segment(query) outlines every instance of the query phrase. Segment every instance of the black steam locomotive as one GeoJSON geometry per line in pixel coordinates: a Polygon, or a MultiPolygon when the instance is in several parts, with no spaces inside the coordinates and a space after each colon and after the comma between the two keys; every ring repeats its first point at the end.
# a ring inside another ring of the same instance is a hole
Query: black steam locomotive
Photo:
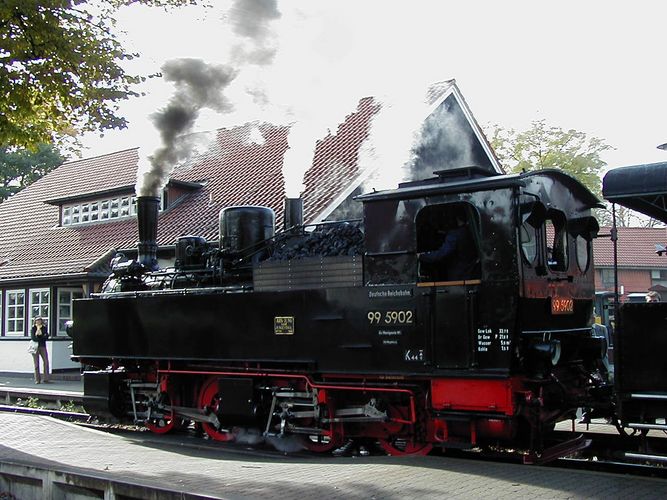
{"type": "MultiPolygon", "coordinates": [[[[274,233],[274,211],[264,207],[229,207],[220,213],[220,240],[218,245],[190,235],[177,240],[175,268],[156,269],[157,199],[138,198],[140,243],[137,260],[117,260],[102,293],[74,303],[73,354],[88,368],[84,375],[85,406],[89,413],[142,423],[158,434],[193,423],[214,439],[228,441],[251,428],[263,436],[295,437],[310,451],[329,451],[354,438],[373,439],[391,454],[423,454],[434,448],[467,448],[494,444],[525,450],[528,462],[549,454],[547,436],[557,422],[572,418],[579,407],[608,409],[611,393],[605,361],[606,341],[591,332],[594,286],[591,243],[599,228],[590,210],[600,204],[596,197],[572,177],[555,170],[501,176],[475,167],[437,172],[431,179],[401,184],[397,189],[362,195],[363,221],[331,222],[303,228],[299,200],[287,200],[285,231],[274,233]],[[439,248],[446,233],[458,224],[474,242],[467,274],[452,275],[449,260],[426,264],[417,255],[439,248]]],[[[558,445],[556,454],[584,445],[577,441],[558,445]]]]}

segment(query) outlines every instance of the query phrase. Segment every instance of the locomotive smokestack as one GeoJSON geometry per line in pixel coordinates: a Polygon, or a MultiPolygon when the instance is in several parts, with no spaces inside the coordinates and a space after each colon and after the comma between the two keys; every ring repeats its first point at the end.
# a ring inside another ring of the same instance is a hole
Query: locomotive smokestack
{"type": "Polygon", "coordinates": [[[303,224],[303,198],[285,198],[284,209],[284,231],[291,230],[294,232],[298,231],[303,224]]]}
{"type": "Polygon", "coordinates": [[[138,262],[151,271],[158,268],[157,259],[157,221],[160,198],[151,196],[137,196],[137,214],[139,241],[138,244],[138,262]]]}

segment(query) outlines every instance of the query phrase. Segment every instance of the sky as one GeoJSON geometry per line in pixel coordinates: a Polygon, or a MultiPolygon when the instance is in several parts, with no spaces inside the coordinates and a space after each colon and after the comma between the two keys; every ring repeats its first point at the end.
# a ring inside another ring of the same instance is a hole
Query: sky
{"type": "MultiPolygon", "coordinates": [[[[460,1],[288,0],[244,2],[209,0],[211,9],[198,6],[166,10],[133,5],[118,13],[120,36],[126,47],[141,54],[127,69],[145,74],[157,73],[167,61],[182,58],[195,58],[233,70],[234,78],[221,90],[231,105],[221,113],[203,109],[193,130],[208,130],[251,121],[304,124],[301,132],[335,130],[335,125],[354,109],[359,98],[367,96],[391,96],[404,103],[398,96],[415,95],[432,83],[454,78],[478,122],[523,130],[533,121],[543,119],[548,125],[577,130],[602,139],[614,149],[602,154],[609,167],[667,161],[667,152],[655,147],[667,141],[667,101],[664,97],[667,81],[664,30],[667,19],[667,2],[636,1],[460,1]],[[267,8],[263,12],[251,10],[254,5],[267,8]]],[[[83,156],[87,157],[138,146],[147,150],[159,141],[150,115],[166,106],[174,92],[174,83],[151,77],[140,89],[146,96],[123,103],[119,111],[131,122],[128,130],[83,136],[83,156]]],[[[407,116],[411,107],[396,105],[397,117],[407,116]]],[[[298,128],[293,135],[294,142],[300,137],[298,128]]],[[[394,137],[405,132],[397,127],[394,137]]]]}

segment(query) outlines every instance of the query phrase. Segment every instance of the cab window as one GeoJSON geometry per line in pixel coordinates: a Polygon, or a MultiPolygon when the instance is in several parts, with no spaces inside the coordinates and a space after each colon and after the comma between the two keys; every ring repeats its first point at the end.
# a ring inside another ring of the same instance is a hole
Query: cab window
{"type": "Polygon", "coordinates": [[[544,223],[544,231],[546,238],[547,265],[550,270],[560,272],[567,271],[569,263],[568,260],[568,234],[566,228],[566,218],[564,214],[557,210],[549,210],[547,214],[547,218],[544,223]]]}
{"type": "Polygon", "coordinates": [[[480,274],[480,266],[479,249],[480,245],[478,213],[472,205],[463,202],[427,206],[418,213],[416,221],[417,233],[417,258],[420,281],[456,281],[479,278],[480,274]]]}

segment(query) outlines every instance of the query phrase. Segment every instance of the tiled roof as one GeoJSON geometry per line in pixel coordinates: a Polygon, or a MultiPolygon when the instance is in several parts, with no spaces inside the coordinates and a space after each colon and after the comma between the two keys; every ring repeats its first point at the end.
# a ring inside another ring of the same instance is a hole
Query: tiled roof
{"type": "MultiPolygon", "coordinates": [[[[0,280],[77,274],[94,270],[90,267],[112,249],[134,248],[138,237],[135,217],[64,227],[59,227],[59,207],[45,202],[97,193],[135,184],[139,155],[138,148],[66,163],[0,205],[0,280]]],[[[249,124],[239,127],[218,130],[216,139],[208,151],[176,169],[171,178],[176,180],[201,183],[204,187],[194,191],[159,216],[158,241],[159,245],[172,245],[179,236],[191,234],[214,240],[218,238],[218,214],[222,208],[235,205],[263,205],[273,209],[277,214],[276,227],[281,228],[285,191],[282,171],[283,157],[288,147],[288,127],[268,124],[249,124]],[[255,134],[255,127],[260,130],[264,142],[250,140],[255,134]]],[[[312,164],[304,174],[304,219],[312,223],[364,176],[358,158],[360,147],[370,132],[372,117],[381,107],[373,98],[364,98],[333,134],[329,134],[316,143],[312,164]]],[[[429,89],[427,101],[435,107],[455,87],[454,80],[434,85],[429,89]]]]}
{"type": "MultiPolygon", "coordinates": [[[[59,228],[59,208],[44,201],[93,193],[134,184],[139,157],[138,148],[66,163],[0,205],[0,279],[43,277],[81,273],[112,248],[133,248],[137,240],[136,218],[131,218],[59,228]]],[[[288,128],[266,124],[249,124],[244,126],[218,130],[214,145],[204,154],[177,168],[171,179],[204,183],[202,187],[159,216],[158,241],[160,245],[172,245],[180,235],[194,234],[214,241],[218,236],[218,214],[223,207],[235,205],[264,205],[272,208],[277,214],[277,228],[282,224],[283,199],[285,195],[282,169],[283,157],[287,147],[288,128]],[[261,145],[249,140],[252,127],[258,127],[265,141],[261,145]]],[[[341,193],[360,173],[356,160],[359,148],[369,133],[371,117],[380,107],[370,98],[360,100],[358,109],[349,115],[334,134],[317,142],[313,163],[305,174],[304,213],[306,221],[311,221],[341,193]]]]}
{"type": "MultiPolygon", "coordinates": [[[[632,268],[648,268],[652,269],[667,268],[667,255],[660,256],[655,253],[655,244],[667,244],[667,231],[664,227],[660,228],[618,227],[618,259],[619,267],[632,268]]],[[[594,250],[594,265],[599,266],[613,266],[613,245],[609,237],[601,237],[594,240],[593,244],[594,250]]],[[[602,227],[599,232],[602,236],[610,234],[610,227],[602,227]]]]}

